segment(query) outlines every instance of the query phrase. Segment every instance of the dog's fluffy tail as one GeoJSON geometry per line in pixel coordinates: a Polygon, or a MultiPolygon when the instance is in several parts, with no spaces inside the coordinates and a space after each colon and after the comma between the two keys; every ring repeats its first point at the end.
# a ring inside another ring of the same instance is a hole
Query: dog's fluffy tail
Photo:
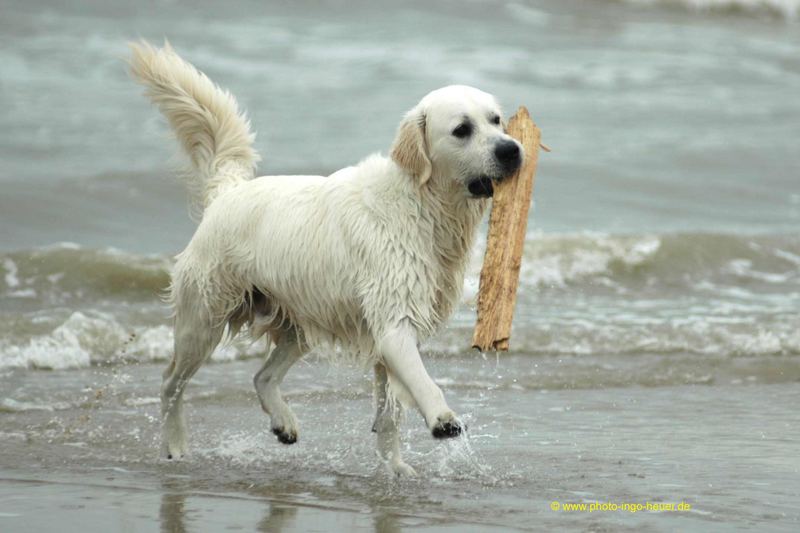
{"type": "Polygon", "coordinates": [[[192,169],[187,173],[187,184],[191,193],[194,206],[201,211],[223,190],[242,181],[253,178],[256,164],[260,158],[253,147],[254,135],[244,114],[239,111],[237,103],[233,96],[213,83],[209,78],[179,56],[167,42],[159,49],[144,41],[129,43],[132,51],[130,70],[134,79],[146,87],[146,94],[159,108],[166,117],[191,162],[192,169]]]}

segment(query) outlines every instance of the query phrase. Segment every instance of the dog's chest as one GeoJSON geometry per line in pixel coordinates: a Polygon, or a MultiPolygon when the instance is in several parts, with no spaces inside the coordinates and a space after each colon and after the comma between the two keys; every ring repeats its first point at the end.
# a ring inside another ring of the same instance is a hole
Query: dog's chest
{"type": "Polygon", "coordinates": [[[465,273],[471,254],[477,228],[485,208],[485,202],[474,202],[463,205],[451,206],[447,213],[451,216],[437,219],[432,228],[432,240],[434,244],[434,252],[435,268],[429,274],[433,279],[435,288],[432,305],[440,322],[447,319],[452,312],[462,293],[465,273]]]}

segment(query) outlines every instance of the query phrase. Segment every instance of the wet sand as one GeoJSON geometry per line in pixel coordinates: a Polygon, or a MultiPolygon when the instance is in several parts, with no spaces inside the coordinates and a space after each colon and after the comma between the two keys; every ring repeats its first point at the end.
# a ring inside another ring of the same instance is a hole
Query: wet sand
{"type": "MultiPolygon", "coordinates": [[[[510,356],[497,361],[464,356],[432,359],[428,365],[444,386],[450,402],[470,424],[468,438],[439,443],[429,437],[416,413],[410,413],[404,425],[407,460],[420,472],[420,478],[395,480],[385,472],[375,456],[371,422],[372,410],[367,375],[355,369],[305,363],[288,377],[285,391],[300,421],[300,443],[287,447],[275,442],[248,382],[257,361],[212,364],[203,369],[189,388],[190,456],[178,463],[158,459],[158,366],[141,365],[60,372],[5,372],[0,379],[4,397],[0,414],[0,528],[4,531],[151,531],[217,531],[235,529],[270,531],[478,531],[510,529],[639,530],[709,531],[748,528],[792,531],[800,525],[800,479],[797,370],[737,376],[719,373],[703,384],[613,387],[536,387],[512,376],[530,374],[532,358],[510,356]],[[564,504],[579,503],[688,503],[689,511],[564,511],[564,504]]],[[[587,362],[576,359],[549,361],[566,369],[587,362]]]]}

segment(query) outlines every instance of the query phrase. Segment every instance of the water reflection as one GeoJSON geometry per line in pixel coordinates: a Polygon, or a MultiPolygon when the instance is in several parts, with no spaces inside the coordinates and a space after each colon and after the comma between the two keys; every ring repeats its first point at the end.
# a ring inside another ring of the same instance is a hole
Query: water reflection
{"type": "Polygon", "coordinates": [[[265,516],[256,526],[256,530],[267,533],[280,532],[284,531],[294,523],[298,509],[299,508],[273,502],[269,504],[269,508],[265,516]]]}
{"type": "MultiPolygon", "coordinates": [[[[368,513],[355,512],[351,510],[329,509],[312,506],[298,506],[288,503],[266,501],[264,515],[254,526],[255,531],[270,533],[305,531],[309,529],[321,530],[356,529],[360,531],[367,531],[371,529],[376,533],[402,533],[401,516],[378,507],[372,507],[368,513]]],[[[159,513],[160,529],[161,533],[184,533],[189,530],[187,523],[191,514],[199,512],[197,506],[186,499],[199,495],[183,487],[178,487],[174,482],[164,484],[159,513]]],[[[250,528],[247,523],[243,522],[244,516],[233,513],[228,520],[221,518],[231,528],[250,528]]],[[[261,506],[261,502],[246,500],[256,505],[261,506]]],[[[220,520],[220,515],[216,515],[216,521],[220,520]]]]}
{"type": "Polygon", "coordinates": [[[165,492],[162,495],[159,513],[160,523],[160,529],[162,533],[186,533],[185,520],[185,503],[186,495],[181,492],[165,492]]]}
{"type": "Polygon", "coordinates": [[[402,530],[397,514],[385,513],[379,510],[374,510],[373,517],[374,533],[400,533],[402,530]]]}

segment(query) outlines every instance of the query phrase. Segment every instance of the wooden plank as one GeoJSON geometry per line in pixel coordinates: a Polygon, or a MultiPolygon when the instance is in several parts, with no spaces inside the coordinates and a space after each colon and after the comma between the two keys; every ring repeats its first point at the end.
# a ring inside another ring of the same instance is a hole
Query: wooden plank
{"type": "Polygon", "coordinates": [[[539,149],[541,145],[541,133],[531,118],[527,109],[522,105],[508,123],[508,134],[519,141],[524,148],[525,158],[518,172],[507,179],[494,183],[494,189],[485,256],[481,272],[478,299],[477,319],[472,342],[473,346],[484,352],[494,350],[504,351],[508,350],[527,225],[527,220],[531,201],[539,149]]]}

